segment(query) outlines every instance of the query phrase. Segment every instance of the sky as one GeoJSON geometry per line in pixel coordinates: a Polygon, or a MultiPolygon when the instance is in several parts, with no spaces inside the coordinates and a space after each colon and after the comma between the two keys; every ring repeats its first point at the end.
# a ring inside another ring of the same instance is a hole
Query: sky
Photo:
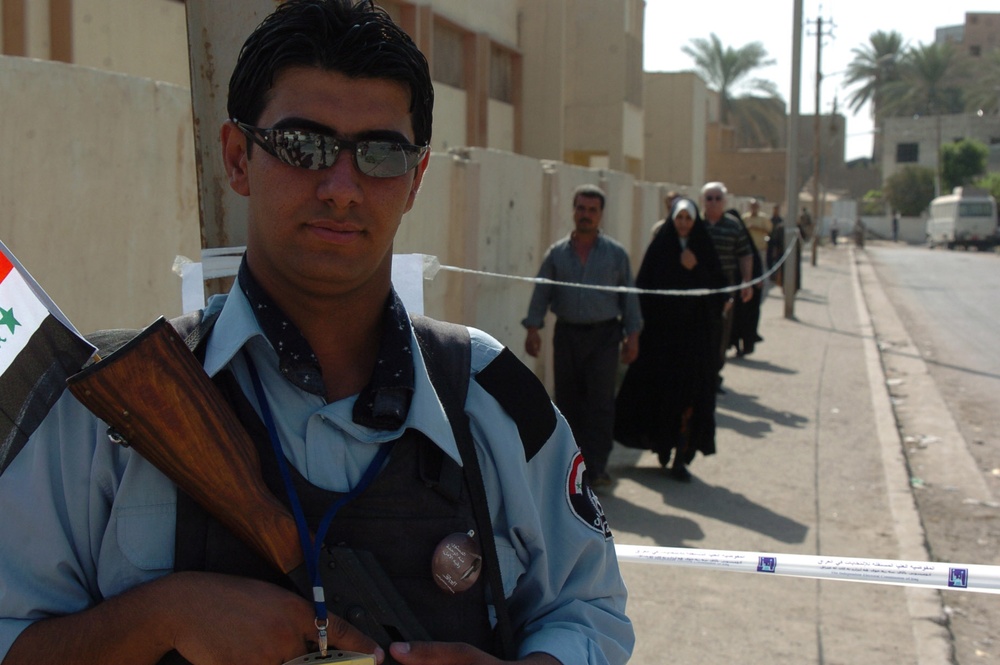
{"type": "MultiPolygon", "coordinates": [[[[909,46],[934,42],[936,28],[965,24],[965,12],[1000,12],[998,0],[967,0],[956,2],[921,2],[893,0],[803,0],[803,21],[800,96],[800,114],[814,114],[816,89],[817,19],[822,18],[823,35],[820,60],[823,77],[820,89],[820,113],[832,112],[836,100],[837,108],[847,119],[846,160],[872,156],[872,123],[867,105],[854,114],[845,103],[852,89],[843,87],[844,72],[854,57],[853,49],[868,44],[870,35],[878,30],[899,32],[909,46]]],[[[692,40],[716,34],[724,46],[738,48],[755,41],[761,42],[775,64],[756,71],[753,77],[768,79],[776,83],[789,110],[792,72],[794,0],[759,0],[752,2],[689,0],[646,0],[644,46],[644,70],[649,71],[683,71],[695,69],[693,60],[680,49],[692,40]]]]}

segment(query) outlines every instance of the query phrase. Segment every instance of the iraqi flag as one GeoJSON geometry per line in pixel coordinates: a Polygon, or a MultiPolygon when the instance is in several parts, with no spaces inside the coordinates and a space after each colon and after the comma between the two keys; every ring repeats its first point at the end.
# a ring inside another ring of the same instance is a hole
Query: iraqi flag
{"type": "Polygon", "coordinates": [[[5,246],[0,241],[0,473],[1,475],[64,391],[67,377],[77,372],[94,353],[94,347],[82,337],[5,246]]]}

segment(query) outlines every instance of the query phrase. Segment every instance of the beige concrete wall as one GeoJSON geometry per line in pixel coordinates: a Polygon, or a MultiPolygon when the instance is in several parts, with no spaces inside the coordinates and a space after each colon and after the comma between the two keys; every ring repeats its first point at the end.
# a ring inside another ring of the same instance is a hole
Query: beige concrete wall
{"type": "Polygon", "coordinates": [[[489,148],[511,152],[515,151],[515,108],[510,104],[491,99],[488,103],[488,113],[489,121],[487,131],[489,148]]]}
{"type": "Polygon", "coordinates": [[[174,0],[74,0],[71,20],[74,63],[172,83],[186,87],[191,86],[187,54],[188,48],[185,12],[185,3],[174,0]],[[155,33],[155,40],[149,37],[155,33]]]}
{"type": "Polygon", "coordinates": [[[564,159],[565,128],[566,78],[565,74],[567,46],[567,0],[520,0],[521,33],[520,44],[523,55],[522,67],[523,95],[523,124],[522,153],[539,159],[558,160],[564,159]]]}
{"type": "Polygon", "coordinates": [[[434,83],[435,98],[431,145],[432,151],[446,152],[450,149],[467,145],[467,125],[466,102],[467,96],[464,91],[441,83],[434,83]]]}
{"type": "Polygon", "coordinates": [[[161,315],[180,315],[180,280],[170,270],[178,253],[197,259],[200,254],[190,101],[188,90],[171,85],[87,68],[17,57],[0,57],[0,144],[13,148],[0,163],[0,237],[69,317],[84,332],[99,328],[143,326],[161,315]]]}
{"type": "Polygon", "coordinates": [[[51,42],[50,33],[50,14],[48,2],[25,2],[26,53],[27,57],[46,59],[50,57],[51,42]]]}
{"type": "Polygon", "coordinates": [[[652,181],[687,183],[698,189],[706,180],[707,157],[705,140],[708,116],[708,89],[704,81],[694,73],[647,72],[644,76],[644,114],[645,118],[644,179],[652,181]]]}
{"type": "Polygon", "coordinates": [[[567,39],[565,121],[565,138],[564,159],[578,159],[572,155],[588,154],[607,155],[609,168],[626,171],[626,156],[641,160],[642,154],[627,154],[625,143],[627,52],[625,25],[626,12],[624,0],[570,0],[567,13],[567,39]]]}

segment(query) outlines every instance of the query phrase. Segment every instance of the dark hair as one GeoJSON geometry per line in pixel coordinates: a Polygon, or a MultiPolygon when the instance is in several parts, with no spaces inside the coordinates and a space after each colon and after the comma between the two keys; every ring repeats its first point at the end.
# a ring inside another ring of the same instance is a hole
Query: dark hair
{"type": "Polygon", "coordinates": [[[314,67],[338,72],[353,78],[385,79],[401,83],[408,87],[411,97],[410,105],[415,143],[423,146],[430,142],[433,105],[433,88],[426,59],[408,35],[395,24],[386,12],[369,0],[287,0],[266,17],[244,43],[229,83],[227,111],[230,117],[255,125],[267,104],[269,92],[278,74],[289,67],[314,67]]]}
{"type": "Polygon", "coordinates": [[[572,199],[575,205],[577,197],[581,196],[591,198],[599,198],[601,209],[603,210],[605,206],[605,192],[599,187],[592,184],[585,184],[577,187],[574,190],[572,199]]]}

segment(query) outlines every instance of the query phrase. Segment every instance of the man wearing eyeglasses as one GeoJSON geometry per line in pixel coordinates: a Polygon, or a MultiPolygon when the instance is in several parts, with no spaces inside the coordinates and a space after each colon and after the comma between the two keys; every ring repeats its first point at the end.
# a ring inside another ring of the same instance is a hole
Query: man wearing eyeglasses
{"type": "MultiPolygon", "coordinates": [[[[392,244],[402,216],[412,207],[428,164],[433,94],[427,61],[384,11],[357,0],[287,0],[245,42],[230,82],[227,120],[219,135],[229,185],[248,199],[248,245],[236,282],[228,296],[212,298],[204,313],[200,358],[247,426],[271,490],[294,510],[304,549],[346,546],[370,553],[386,574],[386,581],[417,617],[430,638],[377,645],[342,616],[320,610],[330,601],[319,584],[308,600],[134,450],[109,443],[108,428],[66,392],[0,478],[0,657],[5,665],[33,662],[273,665],[302,658],[323,645],[375,655],[375,661],[415,665],[438,663],[618,664],[627,662],[634,642],[610,530],[597,500],[581,478],[582,461],[569,429],[529,370],[491,336],[471,328],[426,348],[427,323],[409,317],[391,285],[392,244]],[[426,350],[460,350],[471,365],[467,390],[454,411],[442,401],[448,387],[429,374],[435,360],[426,350]],[[468,417],[467,435],[456,424],[468,417]]],[[[310,655],[308,662],[337,662],[310,655]]]]}
{"type": "MultiPolygon", "coordinates": [[[[706,223],[706,227],[717,251],[724,274],[730,286],[747,283],[752,279],[753,261],[751,245],[741,223],[727,214],[726,202],[727,190],[722,182],[708,182],[702,188],[703,213],[706,223]]],[[[724,365],[733,323],[733,298],[738,297],[745,303],[753,297],[752,287],[747,286],[734,293],[734,297],[726,301],[717,326],[713,330],[713,336],[718,338],[719,357],[718,362],[717,391],[723,394],[721,372],[724,365]]]]}

